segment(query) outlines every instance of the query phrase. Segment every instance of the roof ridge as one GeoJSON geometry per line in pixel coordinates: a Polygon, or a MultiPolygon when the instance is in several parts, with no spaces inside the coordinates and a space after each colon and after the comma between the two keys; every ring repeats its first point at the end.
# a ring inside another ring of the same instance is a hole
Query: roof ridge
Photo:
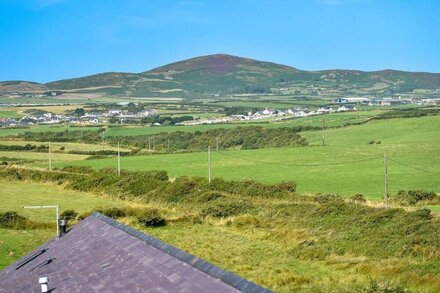
{"type": "Polygon", "coordinates": [[[94,212],[91,216],[92,216],[126,233],[141,240],[146,243],[174,257],[212,277],[216,278],[238,289],[243,292],[256,293],[268,293],[272,291],[243,278],[231,272],[224,270],[217,266],[175,247],[164,242],[159,239],[149,235],[117,221],[98,212],[94,212]]]}

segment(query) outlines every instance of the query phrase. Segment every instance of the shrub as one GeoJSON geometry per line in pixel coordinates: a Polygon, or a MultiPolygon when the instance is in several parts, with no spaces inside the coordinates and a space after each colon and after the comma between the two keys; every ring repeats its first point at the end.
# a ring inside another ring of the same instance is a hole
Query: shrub
{"type": "Polygon", "coordinates": [[[400,190],[395,197],[395,201],[396,200],[402,204],[414,205],[421,201],[430,201],[434,200],[437,196],[435,192],[423,190],[412,190],[406,191],[400,190]]]}
{"type": "Polygon", "coordinates": [[[138,223],[144,225],[142,226],[151,227],[161,227],[166,225],[167,223],[165,218],[163,218],[157,209],[148,209],[144,211],[137,217],[138,223]]]}
{"type": "Polygon", "coordinates": [[[210,216],[218,218],[228,217],[237,215],[242,214],[250,210],[251,206],[245,202],[241,201],[235,202],[216,202],[212,204],[208,205],[204,208],[202,210],[200,214],[205,217],[210,216]]]}
{"type": "Polygon", "coordinates": [[[98,212],[107,216],[114,219],[115,219],[127,216],[126,215],[126,211],[124,209],[115,207],[112,207],[108,208],[98,208],[97,210],[98,212]]]}
{"type": "Polygon", "coordinates": [[[358,193],[354,195],[349,198],[349,200],[351,203],[358,204],[364,204],[366,203],[366,199],[364,195],[359,193],[358,193]]]}
{"type": "Polygon", "coordinates": [[[63,219],[68,220],[66,221],[71,221],[76,219],[78,215],[78,213],[73,210],[66,210],[60,214],[60,218],[63,219]]]}
{"type": "Polygon", "coordinates": [[[0,213],[0,227],[7,228],[19,228],[24,227],[27,221],[27,218],[18,214],[17,212],[13,211],[7,211],[3,213],[0,213]]]}
{"type": "Polygon", "coordinates": [[[314,201],[321,204],[328,203],[339,203],[343,201],[341,197],[333,194],[319,194],[321,193],[314,195],[314,201]]]}
{"type": "Polygon", "coordinates": [[[432,213],[431,215],[431,210],[427,208],[424,208],[414,211],[414,215],[418,218],[422,220],[431,220],[433,217],[432,213]]]}
{"type": "Polygon", "coordinates": [[[81,214],[76,218],[80,221],[90,216],[93,212],[94,211],[87,211],[89,212],[85,212],[81,214]]]}

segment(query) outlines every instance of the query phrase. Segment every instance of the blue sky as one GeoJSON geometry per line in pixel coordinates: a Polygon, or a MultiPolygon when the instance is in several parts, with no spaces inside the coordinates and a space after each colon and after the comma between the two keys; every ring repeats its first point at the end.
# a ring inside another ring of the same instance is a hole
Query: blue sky
{"type": "Polygon", "coordinates": [[[440,0],[305,0],[301,1],[277,0],[217,0],[213,1],[189,0],[0,0],[0,80],[30,80],[43,82],[109,71],[140,72],[175,61],[201,55],[224,53],[280,63],[308,70],[341,68],[346,69],[375,70],[390,68],[402,70],[440,72],[440,0]]]}

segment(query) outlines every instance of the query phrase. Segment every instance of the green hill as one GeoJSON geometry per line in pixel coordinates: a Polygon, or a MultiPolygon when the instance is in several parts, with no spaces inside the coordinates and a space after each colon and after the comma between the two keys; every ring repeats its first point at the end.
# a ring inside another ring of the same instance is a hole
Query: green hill
{"type": "Polygon", "coordinates": [[[40,83],[25,81],[2,81],[4,82],[0,82],[0,93],[5,92],[15,92],[19,93],[26,92],[40,92],[47,91],[48,89],[49,88],[45,85],[40,83]]]}
{"type": "Polygon", "coordinates": [[[315,95],[317,94],[335,96],[371,94],[380,95],[389,95],[399,93],[411,93],[417,90],[423,90],[433,92],[440,89],[440,74],[417,72],[408,72],[388,70],[369,72],[346,70],[305,71],[283,65],[222,54],[216,54],[189,59],[163,66],[152,70],[139,73],[128,73],[114,72],[104,73],[83,77],[52,82],[45,84],[50,89],[89,93],[102,93],[115,96],[137,96],[141,97],[158,96],[169,96],[194,97],[212,95],[223,95],[248,93],[255,94],[271,93],[280,94],[315,95]]]}

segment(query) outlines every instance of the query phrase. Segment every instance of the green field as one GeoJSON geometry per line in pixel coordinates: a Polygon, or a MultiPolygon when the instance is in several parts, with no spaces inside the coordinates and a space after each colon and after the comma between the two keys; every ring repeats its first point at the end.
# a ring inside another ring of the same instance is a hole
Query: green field
{"type": "MultiPolygon", "coordinates": [[[[55,210],[38,210],[24,209],[23,206],[28,205],[60,205],[60,212],[69,209],[73,209],[80,213],[86,212],[98,207],[106,207],[120,205],[120,202],[94,196],[90,194],[66,190],[60,186],[49,184],[27,183],[7,182],[0,179],[0,197],[1,199],[0,212],[11,211],[16,211],[32,220],[40,222],[55,222],[55,210]]],[[[0,269],[14,261],[44,242],[54,237],[55,229],[17,230],[0,228],[0,269]]]]}
{"type": "MultiPolygon", "coordinates": [[[[217,128],[234,128],[238,126],[249,126],[262,125],[266,127],[293,127],[297,126],[310,127],[317,127],[321,128],[324,120],[325,127],[337,127],[349,124],[364,122],[370,118],[382,112],[381,110],[369,110],[365,111],[342,113],[335,113],[328,115],[324,115],[296,118],[276,122],[276,118],[270,118],[265,120],[243,121],[237,121],[236,123],[216,124],[211,124],[192,126],[137,126],[109,127],[105,132],[106,137],[121,136],[152,135],[165,132],[171,132],[180,131],[187,132],[204,131],[217,128]]],[[[36,125],[25,128],[0,128],[0,137],[15,135],[26,132],[31,132],[35,133],[42,132],[61,132],[67,129],[67,125],[36,125]]],[[[70,127],[69,131],[97,131],[100,127],[70,127]]],[[[220,116],[218,114],[212,113],[200,113],[195,115],[203,119],[220,116]]]]}
{"type": "MultiPolygon", "coordinates": [[[[17,135],[21,133],[30,132],[38,133],[41,132],[62,132],[68,129],[66,125],[37,125],[33,126],[24,128],[0,128],[0,137],[17,135]]],[[[71,131],[95,131],[99,130],[99,127],[69,127],[70,132],[71,131]]]]}
{"type": "MultiPolygon", "coordinates": [[[[60,151],[61,148],[64,148],[63,152],[76,151],[92,151],[113,150],[113,151],[117,150],[117,147],[110,146],[106,144],[95,144],[81,143],[59,142],[51,142],[51,147],[53,152],[60,151]]],[[[48,142],[30,141],[6,140],[4,141],[0,140],[0,145],[18,145],[22,146],[30,144],[39,146],[40,145],[48,145],[48,142]]],[[[119,151],[129,151],[130,149],[121,147],[119,151]]]]}
{"type": "MultiPolygon", "coordinates": [[[[212,154],[212,176],[230,179],[254,179],[264,182],[278,182],[284,180],[294,180],[298,182],[298,189],[302,192],[332,192],[344,195],[351,195],[358,192],[365,194],[371,199],[381,199],[384,190],[383,159],[384,151],[393,161],[389,161],[389,178],[391,194],[401,189],[429,189],[440,192],[440,182],[437,178],[440,172],[440,137],[437,132],[440,127],[440,117],[380,120],[361,125],[325,130],[326,146],[322,146],[322,131],[312,131],[303,133],[310,143],[311,147],[226,151],[212,154]],[[375,140],[374,144],[368,143],[375,140]]],[[[171,176],[207,176],[207,153],[188,153],[182,154],[138,156],[121,158],[122,169],[135,170],[145,170],[166,169],[171,176]]],[[[116,166],[115,158],[98,160],[80,161],[58,164],[57,166],[73,165],[90,166],[97,168],[112,167],[116,166]]]]}
{"type": "MultiPolygon", "coordinates": [[[[19,161],[23,160],[24,161],[45,162],[44,167],[48,167],[49,157],[49,153],[29,152],[25,151],[21,152],[0,151],[0,157],[19,159],[19,161]]],[[[51,153],[51,160],[53,163],[60,162],[66,162],[84,160],[89,156],[87,155],[68,154],[60,153],[51,153]]]]}
{"type": "Polygon", "coordinates": [[[337,127],[346,125],[352,123],[359,123],[365,121],[381,112],[380,110],[372,110],[368,111],[364,111],[345,113],[335,113],[328,115],[322,115],[298,118],[294,118],[282,121],[276,121],[272,118],[266,121],[256,120],[249,122],[242,122],[222,124],[215,124],[191,126],[162,126],[148,127],[137,126],[115,127],[111,127],[106,130],[105,135],[109,137],[121,136],[152,135],[165,132],[169,133],[170,132],[181,131],[186,132],[205,131],[218,128],[234,128],[238,126],[250,126],[261,125],[265,127],[289,127],[302,126],[317,127],[321,128],[323,124],[323,119],[326,127],[337,127]]]}
{"type": "MultiPolygon", "coordinates": [[[[127,217],[117,220],[134,227],[206,260],[278,292],[352,292],[368,283],[368,278],[373,277],[383,282],[387,281],[407,287],[418,292],[437,292],[440,287],[438,256],[430,250],[422,255],[409,255],[399,256],[402,252],[401,246],[427,232],[417,227],[421,222],[432,228],[438,227],[438,221],[424,222],[417,218],[416,228],[408,224],[411,219],[408,213],[404,221],[396,211],[368,208],[364,209],[355,205],[348,210],[336,210],[326,214],[316,203],[294,202],[285,199],[252,197],[252,204],[259,210],[255,212],[224,218],[207,217],[201,222],[193,223],[184,219],[194,214],[202,203],[191,203],[149,202],[148,205],[137,202],[116,200],[117,194],[107,194],[101,197],[64,189],[59,185],[24,182],[8,182],[0,180],[0,195],[3,200],[0,212],[14,210],[35,221],[48,222],[55,220],[52,210],[24,210],[23,205],[59,204],[62,210],[71,209],[81,213],[101,207],[116,206],[120,207],[129,206],[140,208],[151,207],[159,208],[169,221],[168,226],[157,228],[141,227],[135,219],[127,217]],[[382,216],[387,216],[388,225],[382,222],[382,216]],[[405,234],[406,229],[413,231],[416,235],[405,234]],[[303,243],[313,243],[309,248],[303,243]],[[405,226],[399,227],[399,219],[405,226]],[[376,219],[375,224],[368,221],[376,219]]],[[[18,230],[0,228],[0,269],[54,236],[55,229],[46,228],[18,230]]],[[[430,242],[439,238],[432,234],[426,247],[436,249],[430,242]]],[[[239,200],[242,195],[237,195],[231,199],[239,200]]]]}
{"type": "Polygon", "coordinates": [[[0,109],[0,118],[19,118],[23,117],[23,115],[14,110],[6,110],[0,109]]]}

